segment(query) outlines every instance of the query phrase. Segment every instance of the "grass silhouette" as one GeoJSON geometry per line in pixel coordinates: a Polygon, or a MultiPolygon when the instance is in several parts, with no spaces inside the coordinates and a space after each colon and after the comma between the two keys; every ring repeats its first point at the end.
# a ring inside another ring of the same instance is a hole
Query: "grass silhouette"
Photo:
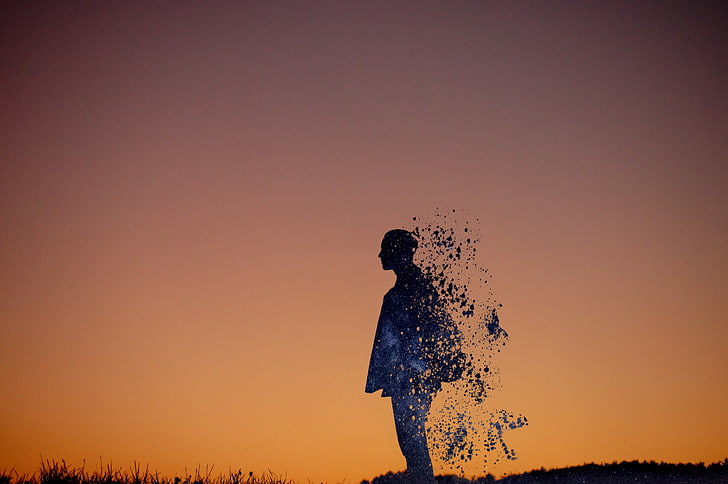
{"type": "MultiPolygon", "coordinates": [[[[651,484],[728,484],[728,457],[721,462],[707,465],[702,463],[694,464],[677,464],[635,461],[606,464],[592,464],[556,469],[540,469],[496,479],[491,475],[471,480],[451,475],[436,476],[438,484],[487,484],[491,483],[508,484],[630,484],[638,483],[651,484]]],[[[253,472],[233,471],[213,475],[212,468],[205,467],[204,473],[199,467],[192,473],[185,472],[183,476],[165,477],[136,463],[127,470],[115,469],[111,464],[91,472],[82,467],[72,467],[61,461],[44,460],[37,471],[30,476],[18,474],[15,469],[0,471],[0,484],[297,484],[283,476],[278,476],[269,471],[258,477],[253,472]]],[[[364,480],[361,484],[392,484],[409,483],[403,474],[389,472],[370,481],[364,480]]]]}
{"type": "Polygon", "coordinates": [[[204,474],[199,467],[192,473],[185,472],[184,476],[165,477],[156,472],[151,472],[148,465],[143,468],[140,464],[135,462],[128,470],[122,470],[114,467],[110,464],[101,466],[101,470],[87,471],[84,466],[80,467],[69,466],[65,461],[58,462],[50,460],[46,460],[41,463],[39,470],[30,476],[19,474],[13,470],[0,472],[0,484],[295,484],[295,482],[282,476],[278,476],[269,471],[260,476],[256,476],[253,472],[245,472],[241,470],[213,475],[212,468],[205,467],[204,474]]]}
{"type": "Polygon", "coordinates": [[[519,475],[505,477],[497,481],[506,484],[536,484],[557,483],[561,484],[584,483],[607,484],[646,483],[671,484],[728,484],[728,457],[721,462],[707,465],[701,462],[696,464],[688,463],[676,464],[650,461],[650,462],[629,461],[607,464],[587,464],[579,466],[548,470],[542,469],[530,471],[519,475]]]}
{"type": "MultiPolygon", "coordinates": [[[[606,464],[586,464],[579,466],[555,469],[541,469],[529,471],[521,474],[508,476],[497,479],[491,475],[470,480],[452,475],[437,476],[437,484],[487,484],[491,483],[506,484],[629,484],[728,484],[728,457],[721,462],[708,465],[703,463],[693,464],[677,464],[635,461],[606,464]]],[[[410,484],[402,473],[389,473],[373,479],[371,482],[365,481],[361,484],[410,484]]]]}

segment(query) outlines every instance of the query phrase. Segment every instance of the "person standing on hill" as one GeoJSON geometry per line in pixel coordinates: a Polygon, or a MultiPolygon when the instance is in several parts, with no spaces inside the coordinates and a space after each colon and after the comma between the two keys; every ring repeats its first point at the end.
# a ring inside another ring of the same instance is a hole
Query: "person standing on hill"
{"type": "Polygon", "coordinates": [[[370,394],[382,389],[382,396],[391,398],[396,429],[399,445],[407,464],[407,475],[413,484],[435,484],[433,467],[427,444],[426,421],[432,400],[441,388],[441,383],[458,379],[462,373],[458,335],[446,311],[442,308],[438,294],[431,282],[413,262],[413,257],[418,245],[413,235],[406,230],[396,229],[385,233],[379,255],[383,270],[394,270],[397,283],[385,294],[376,332],[368,372],[365,391],[370,394]]]}

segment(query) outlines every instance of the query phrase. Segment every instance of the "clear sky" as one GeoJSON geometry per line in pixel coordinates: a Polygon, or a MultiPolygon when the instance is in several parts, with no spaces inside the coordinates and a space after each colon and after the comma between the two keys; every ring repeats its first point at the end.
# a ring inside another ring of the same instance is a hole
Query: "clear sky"
{"type": "Polygon", "coordinates": [[[211,464],[217,469],[272,470],[302,481],[354,482],[403,467],[387,401],[362,391],[381,298],[394,280],[376,258],[383,233],[446,206],[465,210],[481,220],[480,266],[489,267],[510,344],[500,358],[503,387],[497,403],[528,416],[529,426],[507,436],[521,458],[495,473],[616,460],[715,461],[728,457],[728,47],[726,6],[720,2],[5,2],[0,13],[0,467],[32,472],[44,457],[93,467],[99,458],[125,467],[135,459],[168,474],[211,464]]]}

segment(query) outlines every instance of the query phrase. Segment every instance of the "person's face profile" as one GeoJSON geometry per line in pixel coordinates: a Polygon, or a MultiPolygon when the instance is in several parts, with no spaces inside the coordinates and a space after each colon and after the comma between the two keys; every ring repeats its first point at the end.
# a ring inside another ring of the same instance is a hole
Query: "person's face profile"
{"type": "Polygon", "coordinates": [[[396,257],[393,246],[386,241],[386,239],[382,241],[380,253],[378,255],[381,261],[382,269],[385,270],[393,270],[396,257]]]}
{"type": "Polygon", "coordinates": [[[383,270],[392,270],[403,266],[412,259],[412,252],[395,243],[389,238],[385,237],[382,242],[381,246],[381,250],[378,256],[380,258],[383,270]]]}

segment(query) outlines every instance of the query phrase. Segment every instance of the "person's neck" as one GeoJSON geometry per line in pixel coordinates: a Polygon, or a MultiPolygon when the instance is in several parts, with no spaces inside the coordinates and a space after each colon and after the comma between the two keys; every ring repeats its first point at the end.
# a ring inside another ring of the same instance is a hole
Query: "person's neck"
{"type": "Polygon", "coordinates": [[[397,277],[397,282],[401,282],[410,278],[418,272],[418,268],[413,262],[409,261],[408,262],[399,267],[394,268],[394,271],[397,277]]]}

